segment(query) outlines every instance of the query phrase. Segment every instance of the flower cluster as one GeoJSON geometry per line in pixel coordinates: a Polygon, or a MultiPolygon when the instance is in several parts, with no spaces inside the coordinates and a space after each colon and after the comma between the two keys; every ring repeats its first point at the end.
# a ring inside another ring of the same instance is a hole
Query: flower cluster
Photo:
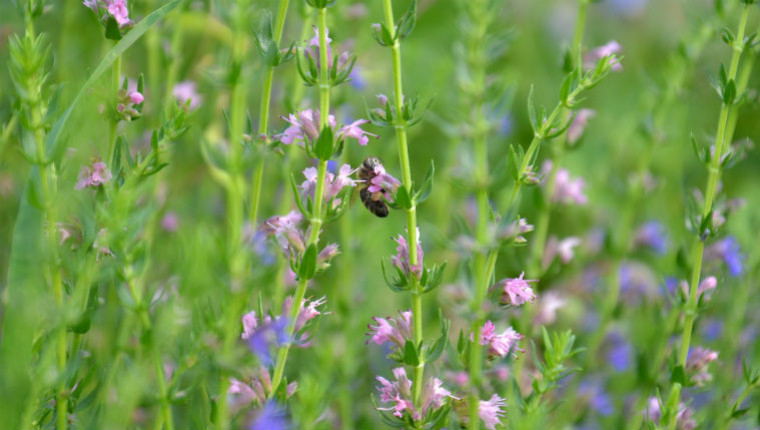
{"type": "Polygon", "coordinates": [[[304,299],[293,327],[293,339],[289,337],[287,331],[288,319],[292,306],[293,299],[290,295],[283,302],[281,315],[275,317],[268,315],[259,317],[254,310],[242,316],[243,331],[240,337],[247,342],[249,348],[263,363],[271,364],[271,348],[294,342],[304,347],[308,345],[308,335],[301,332],[309,321],[322,314],[318,308],[326,302],[324,297],[316,300],[304,299]]]}
{"type": "Polygon", "coordinates": [[[120,29],[131,27],[134,23],[129,19],[129,12],[127,4],[127,0],[83,0],[83,4],[92,10],[102,20],[108,20],[109,16],[113,18],[119,26],[120,29]]]}
{"type": "Polygon", "coordinates": [[[579,141],[583,134],[588,123],[589,119],[593,118],[597,113],[591,109],[580,109],[576,114],[571,124],[568,128],[566,133],[568,144],[573,145],[579,141]]]}
{"type": "MultiPolygon", "coordinates": [[[[559,168],[556,174],[554,195],[551,196],[551,200],[556,203],[585,205],[588,201],[587,197],[584,193],[585,182],[582,178],[572,179],[568,170],[563,168],[559,168]]],[[[542,174],[547,175],[552,171],[552,160],[546,160],[542,166],[542,174]]]]}
{"type": "Polygon", "coordinates": [[[173,87],[173,91],[172,93],[174,97],[182,106],[186,106],[191,110],[193,110],[200,106],[204,98],[197,92],[197,85],[195,81],[187,80],[178,83],[173,87]]]}
{"type": "Polygon", "coordinates": [[[483,400],[479,401],[478,414],[485,425],[486,429],[491,430],[495,430],[496,426],[501,424],[501,419],[505,413],[504,408],[506,405],[506,401],[494,393],[489,400],[483,400]]]}
{"type": "Polygon", "coordinates": [[[387,173],[384,167],[380,162],[373,167],[372,172],[364,172],[367,177],[365,180],[367,184],[367,190],[374,195],[378,193],[386,200],[393,203],[393,195],[401,184],[399,180],[387,173]]]}
{"type": "MultiPolygon", "coordinates": [[[[354,187],[360,181],[350,178],[355,173],[356,169],[352,169],[349,164],[343,164],[338,171],[337,175],[329,172],[326,173],[325,189],[323,198],[325,202],[332,202],[331,206],[334,208],[340,205],[342,201],[340,198],[335,198],[347,187],[354,187]]],[[[317,168],[313,167],[309,167],[303,170],[304,179],[300,186],[304,197],[307,197],[314,201],[316,192],[318,172],[317,168]]]]}
{"type": "Polygon", "coordinates": [[[597,65],[598,62],[606,58],[612,58],[611,63],[610,70],[615,71],[621,71],[623,68],[618,59],[613,57],[622,51],[622,46],[616,41],[612,40],[606,44],[595,48],[584,55],[583,60],[583,68],[587,70],[594,69],[597,65]]]}
{"type": "Polygon", "coordinates": [[[746,257],[741,252],[741,247],[734,237],[728,236],[710,245],[705,249],[704,256],[705,260],[715,261],[716,260],[722,260],[732,276],[736,277],[742,274],[743,270],[743,263],[746,257]]]}
{"type": "Polygon", "coordinates": [[[686,363],[686,369],[691,375],[691,381],[698,386],[702,386],[706,383],[712,381],[712,376],[708,370],[708,365],[713,361],[718,359],[718,352],[701,347],[697,347],[689,351],[686,363]]]}
{"type": "Polygon", "coordinates": [[[414,420],[419,420],[431,413],[439,409],[444,405],[448,398],[454,398],[451,393],[442,386],[443,382],[436,378],[429,379],[425,384],[420,395],[419,408],[416,408],[413,402],[411,390],[412,386],[412,382],[407,376],[405,369],[403,367],[393,368],[395,381],[390,381],[383,377],[379,376],[375,379],[381,384],[377,388],[380,394],[381,401],[386,403],[391,402],[395,404],[390,407],[378,407],[377,409],[381,411],[393,411],[393,415],[400,418],[406,413],[414,420]]]}
{"type": "MultiPolygon", "coordinates": [[[[283,133],[273,136],[279,141],[287,145],[300,141],[298,144],[302,146],[307,142],[311,142],[317,139],[320,133],[320,116],[321,114],[319,110],[306,109],[295,113],[282,118],[291,125],[282,132],[283,133]]],[[[342,141],[347,138],[351,138],[356,139],[359,144],[363,146],[367,145],[369,141],[369,137],[373,137],[377,138],[378,136],[363,130],[360,126],[369,122],[368,120],[360,119],[341,127],[337,131],[337,141],[342,141]]],[[[328,119],[328,125],[333,129],[336,125],[335,117],[329,114],[328,119]]]]}
{"type": "Polygon", "coordinates": [[[103,185],[112,179],[112,175],[106,164],[100,161],[95,161],[89,166],[83,166],[80,170],[75,188],[78,191],[87,187],[93,188],[97,188],[102,185],[103,185]]]}
{"type": "Polygon", "coordinates": [[[498,282],[497,284],[501,295],[500,301],[503,305],[512,306],[520,306],[527,302],[533,303],[536,299],[536,295],[528,283],[532,282],[536,282],[536,280],[525,280],[523,271],[518,278],[508,278],[498,282]]]}
{"type": "MultiPolygon", "coordinates": [[[[682,403],[679,404],[676,422],[676,430],[692,430],[696,428],[697,424],[693,416],[693,410],[682,403]]],[[[651,397],[648,401],[644,414],[647,419],[658,426],[661,424],[662,414],[659,401],[657,397],[651,397]]]]}
{"type": "Polygon", "coordinates": [[[117,94],[116,110],[117,116],[120,120],[125,120],[129,121],[134,120],[140,117],[144,98],[143,94],[139,91],[126,89],[120,89],[117,94]]]}
{"type": "Polygon", "coordinates": [[[634,239],[634,243],[636,246],[649,248],[659,254],[665,254],[667,251],[668,242],[666,230],[662,224],[656,221],[649,221],[639,227],[636,231],[634,239]]]}
{"type": "MultiPolygon", "coordinates": [[[[307,85],[320,85],[321,54],[321,47],[318,29],[314,27],[314,37],[307,42],[307,46],[303,50],[303,58],[297,55],[298,66],[299,72],[307,85]]],[[[334,58],[331,46],[332,40],[329,36],[329,30],[326,35],[326,53],[329,84],[335,86],[351,79],[352,74],[355,64],[356,58],[347,52],[343,52],[336,58],[334,58]]]]}
{"type": "Polygon", "coordinates": [[[406,341],[412,339],[413,316],[411,311],[399,312],[399,317],[386,317],[388,318],[372,317],[376,324],[375,326],[368,324],[369,331],[366,335],[371,335],[371,339],[366,342],[367,344],[371,341],[378,345],[382,345],[388,342],[392,342],[398,350],[403,349],[406,341]]]}
{"type": "Polygon", "coordinates": [[[488,345],[488,358],[492,359],[497,357],[504,358],[511,352],[513,357],[517,359],[517,352],[524,352],[524,350],[516,346],[523,337],[523,336],[515,331],[512,327],[507,328],[503,333],[499,334],[495,333],[495,325],[489,320],[484,324],[479,341],[481,345],[488,345]]]}
{"type": "Polygon", "coordinates": [[[406,239],[403,235],[399,235],[394,239],[398,245],[396,249],[396,255],[391,257],[394,266],[402,272],[408,277],[412,274],[419,278],[422,274],[423,268],[423,258],[424,254],[422,246],[419,240],[419,229],[418,227],[417,232],[418,243],[417,244],[417,265],[411,265],[409,251],[409,246],[406,239]]]}

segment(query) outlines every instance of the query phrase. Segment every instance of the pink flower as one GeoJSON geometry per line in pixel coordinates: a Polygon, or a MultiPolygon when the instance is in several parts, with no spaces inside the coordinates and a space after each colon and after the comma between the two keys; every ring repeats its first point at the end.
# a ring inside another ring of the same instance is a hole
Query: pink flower
{"type": "Polygon", "coordinates": [[[132,103],[135,104],[139,104],[143,103],[144,99],[144,97],[141,93],[137,91],[134,91],[129,94],[129,98],[132,103]]]}
{"type": "Polygon", "coordinates": [[[543,260],[543,267],[545,268],[549,266],[557,255],[563,264],[567,264],[571,262],[575,255],[575,248],[581,244],[581,239],[573,236],[559,240],[553,236],[548,239],[543,260]]]}
{"type": "Polygon", "coordinates": [[[341,140],[347,137],[357,139],[358,143],[362,146],[366,146],[369,140],[368,136],[376,138],[380,136],[362,130],[359,126],[363,124],[370,122],[364,119],[360,119],[339,129],[338,134],[338,140],[341,140]]]}
{"type": "Polygon", "coordinates": [[[570,145],[572,145],[578,141],[581,137],[587,125],[589,119],[594,117],[597,113],[591,109],[580,109],[577,113],[572,123],[569,127],[567,131],[567,140],[570,145]]]}
{"type": "MultiPolygon", "coordinates": [[[[583,205],[587,203],[588,199],[584,193],[585,182],[582,178],[572,179],[567,169],[559,168],[556,174],[554,194],[551,197],[551,201],[563,204],[568,204],[573,203],[583,205]]],[[[552,169],[552,161],[546,160],[542,166],[542,173],[548,176],[552,169]]]]}
{"type": "Polygon", "coordinates": [[[689,351],[686,366],[686,371],[692,374],[691,381],[700,387],[712,380],[712,376],[708,370],[708,364],[718,359],[718,352],[701,347],[697,347],[689,351]]]}
{"type": "Polygon", "coordinates": [[[392,342],[399,349],[404,348],[406,341],[412,339],[412,333],[413,317],[410,311],[399,312],[399,317],[388,317],[386,318],[372,317],[376,324],[375,326],[368,324],[369,331],[366,335],[372,335],[371,339],[366,341],[368,344],[370,340],[378,345],[382,345],[388,342],[392,342]]]}
{"type": "Polygon", "coordinates": [[[518,358],[516,352],[525,352],[516,346],[523,336],[515,331],[512,327],[507,328],[502,334],[496,334],[494,325],[490,320],[485,323],[479,340],[480,344],[489,346],[488,358],[502,357],[506,357],[511,351],[514,358],[518,358]]]}
{"type": "Polygon", "coordinates": [[[502,398],[495,394],[487,401],[481,400],[479,403],[478,412],[479,416],[484,422],[486,429],[491,430],[495,430],[496,425],[501,425],[501,418],[505,412],[503,408],[506,406],[506,401],[502,398]]]}
{"type": "MultiPolygon", "coordinates": [[[[287,118],[281,117],[291,125],[282,133],[274,137],[284,144],[290,144],[300,139],[302,146],[305,139],[312,141],[318,137],[320,133],[320,114],[319,110],[306,109],[293,114],[289,114],[287,118]]],[[[333,115],[328,115],[328,126],[335,127],[335,119],[333,115]]]]}
{"type": "Polygon", "coordinates": [[[429,379],[423,387],[420,399],[421,408],[418,411],[413,404],[411,391],[412,383],[407,376],[405,369],[402,367],[392,369],[396,381],[390,381],[380,376],[376,378],[381,385],[377,387],[380,394],[381,401],[385,403],[392,402],[394,406],[383,408],[378,407],[377,409],[383,411],[393,411],[393,415],[400,418],[404,416],[404,412],[408,413],[413,420],[418,420],[427,415],[429,411],[438,409],[443,406],[447,398],[454,398],[449,391],[442,387],[442,382],[436,378],[429,379]]]}
{"type": "Polygon", "coordinates": [[[120,27],[128,26],[131,22],[129,18],[129,13],[126,0],[104,0],[106,1],[108,13],[116,20],[120,27]]]}
{"type": "Polygon", "coordinates": [[[556,319],[556,312],[566,304],[566,299],[557,293],[552,291],[550,291],[545,294],[544,293],[538,303],[538,312],[533,322],[538,325],[545,325],[552,324],[556,319]]]}
{"type": "Polygon", "coordinates": [[[327,302],[324,296],[323,297],[315,300],[309,299],[304,299],[294,327],[294,331],[297,332],[301,330],[309,321],[322,314],[317,308],[327,302]]]}
{"type": "Polygon", "coordinates": [[[392,196],[401,184],[396,178],[386,172],[385,167],[381,164],[379,164],[374,167],[372,176],[368,179],[369,185],[367,190],[371,193],[381,193],[385,199],[392,202],[393,201],[392,196]]]}
{"type": "Polygon", "coordinates": [[[167,212],[164,216],[161,221],[161,226],[165,231],[170,232],[174,232],[178,229],[179,225],[179,218],[175,212],[167,212]]]}
{"type": "MultiPolygon", "coordinates": [[[[359,181],[349,177],[357,171],[347,164],[343,164],[336,175],[327,171],[325,179],[324,201],[328,202],[335,198],[345,187],[354,187],[359,181]]],[[[305,180],[301,183],[300,187],[303,192],[304,197],[311,197],[312,201],[315,198],[318,175],[318,170],[314,167],[309,167],[303,170],[305,180]]],[[[332,204],[340,204],[339,199],[332,204]]]]}
{"type": "Polygon", "coordinates": [[[302,215],[298,210],[294,210],[283,216],[275,216],[268,219],[262,228],[268,233],[273,235],[285,254],[289,256],[295,253],[305,251],[305,240],[303,231],[298,227],[303,219],[302,215]]]}
{"type": "Polygon", "coordinates": [[[527,302],[533,302],[536,300],[536,296],[529,284],[529,282],[535,282],[538,280],[523,280],[524,272],[517,278],[508,278],[499,282],[500,289],[502,290],[501,303],[505,305],[520,306],[527,302]]]}
{"type": "Polygon", "coordinates": [[[397,249],[396,247],[397,254],[391,257],[393,264],[408,276],[413,273],[418,277],[422,276],[423,262],[423,250],[419,238],[419,228],[417,228],[417,237],[418,241],[417,246],[417,259],[418,261],[416,265],[412,266],[409,259],[409,248],[406,239],[403,235],[399,235],[394,239],[398,244],[397,249]]]}
{"type": "Polygon", "coordinates": [[[199,95],[197,91],[197,85],[195,81],[187,80],[176,84],[173,89],[173,95],[181,105],[185,105],[190,101],[189,108],[192,110],[197,108],[202,102],[202,96],[199,95]]]}
{"type": "Polygon", "coordinates": [[[76,190],[80,190],[86,187],[96,188],[101,185],[102,185],[111,180],[112,176],[105,163],[101,162],[95,162],[90,166],[84,166],[81,168],[75,188],[76,190]]]}
{"type": "MultiPolygon", "coordinates": [[[[696,421],[692,418],[693,411],[688,407],[682,403],[679,403],[678,410],[676,418],[676,430],[692,430],[696,428],[696,421]]],[[[661,425],[662,413],[659,401],[657,397],[651,397],[649,400],[644,412],[645,417],[655,425],[661,425]]]]}
{"type": "MultiPolygon", "coordinates": [[[[606,57],[609,57],[618,54],[622,49],[621,45],[613,40],[606,44],[596,48],[587,53],[583,58],[583,65],[584,69],[589,70],[594,69],[599,61],[606,57]]],[[[611,71],[619,71],[623,69],[618,59],[613,59],[611,65],[611,71]]]]}

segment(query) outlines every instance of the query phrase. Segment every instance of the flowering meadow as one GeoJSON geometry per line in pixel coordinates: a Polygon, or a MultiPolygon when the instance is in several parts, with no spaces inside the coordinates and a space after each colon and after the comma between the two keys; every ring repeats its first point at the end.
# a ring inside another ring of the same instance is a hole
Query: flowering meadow
{"type": "Polygon", "coordinates": [[[668,429],[760,429],[760,249],[760,155],[752,142],[760,137],[760,8],[755,0],[4,0],[0,5],[0,409],[0,429],[294,429],[668,429]]]}

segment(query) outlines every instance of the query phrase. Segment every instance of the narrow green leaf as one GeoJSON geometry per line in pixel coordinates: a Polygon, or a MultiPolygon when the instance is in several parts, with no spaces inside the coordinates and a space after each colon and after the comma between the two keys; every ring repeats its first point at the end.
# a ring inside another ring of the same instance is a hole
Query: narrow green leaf
{"type": "Polygon", "coordinates": [[[315,244],[311,244],[305,251],[300,265],[298,274],[301,279],[312,279],[316,273],[317,259],[318,254],[317,250],[317,246],[315,244]]]}
{"type": "Polygon", "coordinates": [[[60,136],[66,124],[71,113],[81,99],[86,95],[87,91],[110,67],[116,59],[120,56],[156,23],[165,16],[178,5],[183,0],[174,0],[157,9],[134,26],[113,48],[109,50],[79,91],[67,109],[54,125],[47,136],[46,141],[46,154],[48,159],[55,161],[61,157],[63,151],[63,147],[60,136]]]}
{"type": "Polygon", "coordinates": [[[415,348],[414,344],[411,340],[407,340],[405,344],[404,351],[404,363],[411,366],[415,366],[419,365],[419,359],[416,348],[415,348]]]}

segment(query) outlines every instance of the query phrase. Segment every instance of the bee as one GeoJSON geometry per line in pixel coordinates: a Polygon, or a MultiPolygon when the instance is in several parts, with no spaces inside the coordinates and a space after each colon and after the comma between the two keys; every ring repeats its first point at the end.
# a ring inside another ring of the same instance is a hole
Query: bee
{"type": "Polygon", "coordinates": [[[364,181],[360,186],[359,193],[360,198],[365,207],[372,213],[381,218],[387,217],[389,213],[389,209],[382,197],[385,190],[373,193],[368,190],[371,179],[375,177],[375,166],[382,166],[382,161],[377,157],[370,156],[364,160],[358,171],[358,178],[364,181]]]}

